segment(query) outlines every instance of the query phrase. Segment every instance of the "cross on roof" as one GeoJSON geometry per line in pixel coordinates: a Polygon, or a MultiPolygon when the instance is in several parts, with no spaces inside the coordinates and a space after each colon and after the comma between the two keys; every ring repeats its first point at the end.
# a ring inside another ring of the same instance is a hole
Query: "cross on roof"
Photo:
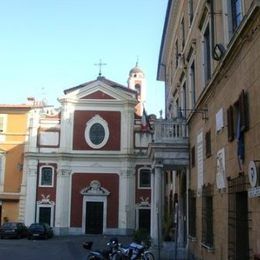
{"type": "Polygon", "coordinates": [[[103,75],[102,74],[101,70],[102,66],[108,65],[106,63],[102,63],[102,58],[101,60],[100,58],[99,63],[96,63],[93,65],[98,66],[99,66],[99,76],[103,75]]]}

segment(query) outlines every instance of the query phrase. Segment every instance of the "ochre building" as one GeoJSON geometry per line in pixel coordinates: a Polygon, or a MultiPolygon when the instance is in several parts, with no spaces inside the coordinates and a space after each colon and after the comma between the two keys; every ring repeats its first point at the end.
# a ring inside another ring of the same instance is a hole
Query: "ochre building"
{"type": "Polygon", "coordinates": [[[187,249],[189,257],[197,259],[252,259],[260,254],[260,233],[259,229],[260,221],[260,177],[259,172],[260,150],[260,29],[260,2],[255,0],[228,0],[222,1],[206,0],[187,0],[179,1],[169,0],[166,16],[159,58],[157,79],[165,81],[166,101],[165,113],[166,121],[181,119],[186,121],[187,131],[189,138],[189,166],[183,171],[167,171],[173,175],[174,193],[175,213],[179,221],[176,229],[180,231],[177,236],[178,246],[187,249]]]}

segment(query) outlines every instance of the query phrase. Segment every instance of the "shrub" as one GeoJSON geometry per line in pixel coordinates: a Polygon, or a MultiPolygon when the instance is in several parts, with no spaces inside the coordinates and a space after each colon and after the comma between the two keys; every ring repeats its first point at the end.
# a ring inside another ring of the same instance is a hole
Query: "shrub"
{"type": "Polygon", "coordinates": [[[151,240],[149,232],[145,229],[138,229],[140,230],[136,230],[133,235],[133,240],[137,243],[143,243],[147,246],[150,247],[151,243],[151,240]]]}

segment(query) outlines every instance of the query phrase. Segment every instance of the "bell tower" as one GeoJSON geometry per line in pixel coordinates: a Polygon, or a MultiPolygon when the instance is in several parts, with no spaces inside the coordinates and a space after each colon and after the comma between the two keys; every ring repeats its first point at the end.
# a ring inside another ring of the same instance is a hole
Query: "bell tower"
{"type": "Polygon", "coordinates": [[[127,82],[128,84],[128,88],[135,90],[136,90],[138,94],[137,95],[138,103],[135,108],[137,110],[135,111],[137,115],[142,116],[143,112],[144,103],[146,99],[146,81],[145,76],[143,72],[138,66],[138,62],[137,62],[135,67],[131,69],[129,73],[129,77],[127,82]]]}

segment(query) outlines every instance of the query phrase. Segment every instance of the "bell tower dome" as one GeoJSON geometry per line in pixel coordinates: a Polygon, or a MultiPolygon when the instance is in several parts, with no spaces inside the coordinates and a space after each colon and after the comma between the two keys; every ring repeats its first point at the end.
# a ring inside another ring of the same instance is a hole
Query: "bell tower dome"
{"type": "Polygon", "coordinates": [[[138,66],[138,62],[137,62],[135,67],[132,68],[129,73],[129,77],[127,82],[128,84],[128,88],[132,89],[137,91],[138,95],[137,93],[138,104],[136,106],[136,114],[140,116],[142,116],[144,103],[146,99],[146,81],[145,76],[143,72],[138,66]]]}

